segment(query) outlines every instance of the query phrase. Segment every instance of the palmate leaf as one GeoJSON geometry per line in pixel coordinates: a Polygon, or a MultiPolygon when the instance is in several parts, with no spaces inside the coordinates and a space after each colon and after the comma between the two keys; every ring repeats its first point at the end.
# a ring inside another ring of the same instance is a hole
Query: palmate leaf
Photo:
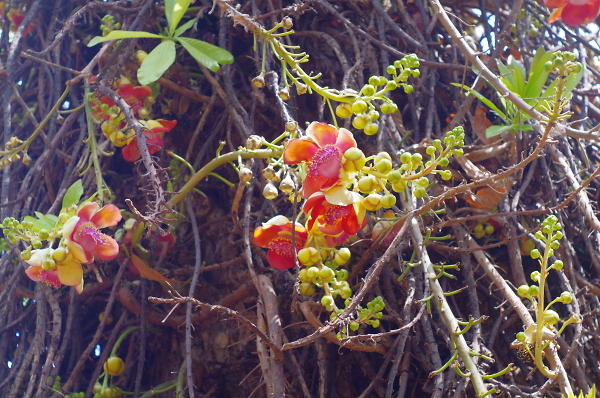
{"type": "Polygon", "coordinates": [[[92,47],[99,43],[112,40],[124,39],[137,38],[152,38],[163,39],[166,37],[159,35],[143,31],[131,31],[115,30],[110,32],[107,36],[96,36],[88,43],[88,47],[92,47]]]}
{"type": "Polygon", "coordinates": [[[233,55],[228,51],[200,40],[191,38],[181,37],[176,38],[181,44],[190,54],[194,59],[209,69],[214,72],[218,72],[221,64],[231,64],[233,61],[233,55]]]}
{"type": "Polygon", "coordinates": [[[175,60],[176,55],[175,44],[172,40],[166,40],[153,49],[144,60],[137,72],[138,81],[142,85],[147,85],[159,79],[164,73],[173,63],[175,60]]]}

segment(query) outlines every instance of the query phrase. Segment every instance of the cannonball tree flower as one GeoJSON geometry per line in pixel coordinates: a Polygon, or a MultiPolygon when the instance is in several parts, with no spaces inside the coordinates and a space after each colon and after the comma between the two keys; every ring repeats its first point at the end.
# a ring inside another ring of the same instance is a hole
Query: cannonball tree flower
{"type": "Polygon", "coordinates": [[[327,189],[337,184],[340,180],[340,173],[342,166],[343,155],[349,148],[358,147],[351,132],[343,128],[337,129],[331,125],[319,122],[312,122],[306,131],[307,135],[311,140],[305,139],[292,139],[287,145],[284,152],[284,160],[286,164],[291,165],[306,162],[307,168],[307,174],[303,183],[302,192],[303,197],[307,198],[316,192],[327,189]]]}
{"type": "Polygon", "coordinates": [[[118,243],[111,237],[99,231],[99,229],[116,225],[122,218],[120,211],[116,206],[109,204],[98,210],[99,204],[92,202],[84,204],[78,211],[77,215],[72,217],[66,221],[63,227],[63,237],[67,244],[67,248],[74,258],[82,263],[92,263],[95,257],[105,260],[110,260],[117,256],[119,249],[118,243]]]}
{"type": "Polygon", "coordinates": [[[50,286],[58,289],[63,285],[74,286],[78,293],[81,293],[83,286],[83,272],[81,263],[72,255],[68,255],[64,249],[60,249],[55,250],[51,248],[32,250],[30,259],[25,261],[30,265],[25,271],[27,276],[33,281],[46,283],[50,286]],[[62,253],[58,256],[55,254],[62,250],[62,253]]]}
{"type": "Polygon", "coordinates": [[[544,4],[549,8],[554,10],[547,21],[551,23],[561,18],[567,25],[576,26],[594,21],[600,12],[600,0],[544,0],[544,4]]]}
{"type": "Polygon", "coordinates": [[[355,235],[367,225],[366,210],[363,204],[363,199],[361,195],[355,192],[349,191],[343,187],[338,186],[323,192],[315,192],[308,198],[303,207],[303,211],[310,216],[307,226],[309,231],[313,231],[315,224],[320,232],[328,235],[335,236],[344,233],[350,236],[355,235]]]}
{"type": "MultiPolygon", "coordinates": [[[[139,121],[147,127],[144,131],[146,139],[146,143],[148,150],[151,155],[159,151],[163,147],[164,143],[163,134],[170,131],[178,124],[176,120],[171,121],[159,119],[160,120],[139,121]]],[[[138,160],[141,155],[138,146],[138,141],[132,129],[128,131],[128,135],[123,142],[126,143],[122,151],[124,159],[131,162],[138,160]]],[[[121,145],[114,144],[118,146],[124,146],[121,145]]]]}
{"type": "Polygon", "coordinates": [[[308,235],[304,227],[299,224],[290,222],[286,217],[280,215],[273,218],[265,223],[254,231],[254,243],[260,247],[269,249],[267,255],[268,262],[274,268],[281,270],[289,269],[295,266],[294,249],[292,242],[292,228],[295,228],[295,240],[296,252],[303,248],[307,240],[308,235]]]}

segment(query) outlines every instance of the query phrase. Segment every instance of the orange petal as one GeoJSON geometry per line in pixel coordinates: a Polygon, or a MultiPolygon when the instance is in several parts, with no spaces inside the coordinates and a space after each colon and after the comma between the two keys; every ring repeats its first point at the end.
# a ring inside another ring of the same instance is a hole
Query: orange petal
{"type": "Polygon", "coordinates": [[[274,239],[278,237],[280,232],[283,230],[283,226],[277,225],[267,225],[269,226],[261,227],[257,228],[254,232],[254,240],[253,238],[254,243],[260,247],[264,248],[268,248],[269,243],[274,239]]]}
{"type": "Polygon", "coordinates": [[[76,260],[82,263],[91,263],[93,260],[93,255],[90,253],[86,253],[80,245],[71,240],[67,240],[67,246],[70,252],[76,260]]]}
{"type": "Polygon", "coordinates": [[[92,216],[90,221],[99,229],[102,228],[116,225],[122,218],[121,212],[116,206],[112,204],[106,205],[92,216]]]}
{"type": "Polygon", "coordinates": [[[93,254],[102,259],[106,260],[110,260],[116,257],[119,251],[119,246],[117,242],[112,238],[104,234],[102,234],[106,244],[97,246],[92,250],[93,254]]]}
{"type": "Polygon", "coordinates": [[[299,163],[303,161],[310,161],[314,155],[315,155],[319,148],[317,144],[311,141],[302,139],[292,139],[287,145],[284,152],[284,162],[287,164],[295,164],[299,163]]]}
{"type": "Polygon", "coordinates": [[[78,210],[77,215],[79,217],[85,222],[89,221],[97,210],[99,206],[96,202],[89,202],[85,204],[78,210]]]}
{"type": "Polygon", "coordinates": [[[82,267],[80,263],[75,261],[70,262],[72,263],[57,265],[58,276],[61,283],[65,285],[72,286],[77,286],[82,283],[83,273],[82,267]]]}
{"type": "Polygon", "coordinates": [[[326,123],[318,122],[312,122],[309,126],[306,131],[308,137],[312,138],[317,144],[321,147],[328,145],[334,145],[338,137],[338,130],[333,126],[326,123]]]}
{"type": "Polygon", "coordinates": [[[173,280],[165,277],[157,271],[153,269],[148,267],[143,260],[134,254],[132,254],[131,260],[132,264],[136,267],[140,274],[143,278],[151,280],[156,281],[162,284],[165,284],[165,282],[174,283],[179,283],[179,281],[173,280]]]}
{"type": "Polygon", "coordinates": [[[564,7],[562,7],[554,10],[550,15],[547,22],[552,23],[560,19],[563,8],[564,7]]]}
{"type": "Polygon", "coordinates": [[[40,266],[35,265],[27,268],[25,272],[28,277],[32,280],[36,282],[42,281],[41,280],[43,268],[40,266]]]}

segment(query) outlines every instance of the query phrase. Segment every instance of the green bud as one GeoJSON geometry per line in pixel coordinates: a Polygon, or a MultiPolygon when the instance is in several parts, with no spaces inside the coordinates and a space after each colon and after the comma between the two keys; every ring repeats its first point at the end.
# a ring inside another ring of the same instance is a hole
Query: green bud
{"type": "Polygon", "coordinates": [[[352,105],[348,103],[339,103],[335,110],[336,115],[341,118],[347,118],[351,117],[353,113],[352,110],[352,105]]]}
{"type": "Polygon", "coordinates": [[[56,267],[56,263],[54,260],[50,259],[44,259],[42,262],[42,268],[47,271],[51,271],[55,269],[56,267]]]}
{"type": "MultiPolygon", "coordinates": [[[[398,84],[393,81],[388,81],[385,87],[387,91],[392,91],[396,89],[398,84]]],[[[406,92],[406,87],[405,90],[406,92]]]]}
{"type": "Polygon", "coordinates": [[[414,90],[413,86],[409,85],[404,85],[404,92],[407,94],[411,94],[414,90]]]}
{"type": "Polygon", "coordinates": [[[488,235],[492,235],[495,231],[495,227],[490,224],[487,224],[484,229],[486,234],[488,235]]]}
{"type": "Polygon", "coordinates": [[[394,192],[399,192],[397,193],[404,192],[407,186],[407,182],[403,180],[399,180],[398,182],[392,184],[392,188],[394,192]]]}
{"type": "Polygon", "coordinates": [[[423,188],[416,188],[413,192],[414,196],[417,198],[422,198],[426,196],[426,190],[423,188]]]}
{"type": "Polygon", "coordinates": [[[521,297],[526,297],[529,293],[529,286],[527,285],[521,285],[517,290],[518,295],[521,297]]]}
{"type": "Polygon", "coordinates": [[[373,86],[378,86],[379,84],[379,77],[377,76],[370,76],[368,80],[368,83],[373,86]]]}
{"type": "Polygon", "coordinates": [[[340,295],[343,300],[350,298],[352,295],[352,291],[350,287],[349,286],[345,286],[340,289],[340,295]]]}
{"type": "Polygon", "coordinates": [[[31,248],[29,245],[28,249],[22,251],[21,254],[21,258],[25,261],[26,261],[30,260],[32,255],[31,252],[31,248]]]}
{"type": "Polygon", "coordinates": [[[384,103],[380,108],[381,112],[385,114],[390,114],[395,113],[398,109],[397,105],[394,103],[384,103]]]}
{"type": "Polygon", "coordinates": [[[516,337],[517,340],[521,342],[525,342],[526,341],[526,337],[525,333],[521,332],[518,332],[515,337],[516,337]]]}
{"type": "Polygon", "coordinates": [[[326,295],[321,298],[321,303],[325,308],[330,307],[333,303],[333,298],[330,296],[326,295]]]}
{"type": "Polygon", "coordinates": [[[331,268],[327,267],[323,267],[319,272],[319,277],[323,283],[327,283],[331,282],[335,278],[335,274],[333,270],[331,268]]]}
{"type": "Polygon", "coordinates": [[[365,157],[364,153],[359,148],[355,147],[351,147],[343,154],[344,158],[349,161],[356,161],[360,159],[364,159],[365,157]]]}
{"type": "Polygon", "coordinates": [[[441,160],[440,158],[439,165],[441,167],[447,167],[449,164],[449,159],[447,158],[442,158],[441,160]]]}
{"type": "Polygon", "coordinates": [[[529,295],[535,297],[537,297],[539,293],[539,286],[535,285],[531,285],[530,287],[529,285],[529,295]]]}
{"type": "Polygon", "coordinates": [[[420,71],[418,70],[414,70],[413,69],[412,74],[414,78],[418,78],[420,75],[420,71]]]}
{"type": "Polygon", "coordinates": [[[366,113],[364,112],[366,111],[368,106],[366,102],[362,100],[358,99],[360,100],[356,100],[351,106],[352,112],[356,114],[366,113]]]}
{"type": "Polygon", "coordinates": [[[375,189],[376,189],[378,185],[377,178],[371,175],[367,175],[367,176],[361,178],[358,182],[358,187],[361,193],[369,193],[375,189]]]}
{"type": "Polygon", "coordinates": [[[370,118],[365,114],[364,113],[360,113],[355,116],[352,121],[352,124],[356,129],[361,130],[365,128],[370,122],[370,118]]]}
{"type": "Polygon", "coordinates": [[[41,249],[42,247],[42,242],[38,240],[33,240],[32,239],[31,244],[34,249],[41,249]]]}
{"type": "Polygon", "coordinates": [[[361,91],[364,96],[369,97],[375,94],[376,90],[374,86],[372,85],[368,84],[366,85],[365,85],[361,91]]]}
{"type": "Polygon", "coordinates": [[[311,267],[307,269],[307,271],[306,275],[309,280],[315,280],[319,275],[319,268],[315,267],[311,267]]]}
{"type": "Polygon", "coordinates": [[[349,325],[350,330],[355,331],[357,331],[358,330],[360,325],[358,324],[360,323],[355,322],[351,322],[349,325]]]}
{"type": "Polygon", "coordinates": [[[557,260],[553,263],[552,268],[554,268],[556,270],[562,270],[564,266],[564,265],[563,261],[559,260],[557,260]]]}
{"type": "Polygon", "coordinates": [[[552,325],[556,324],[559,322],[560,318],[557,312],[553,310],[549,309],[545,311],[544,312],[544,321],[549,324],[552,325]]]}
{"type": "MultiPolygon", "coordinates": [[[[532,259],[536,259],[541,257],[541,255],[538,249],[534,249],[530,252],[530,256],[532,259]]],[[[536,237],[537,239],[537,236],[536,237]]]]}
{"type": "Polygon", "coordinates": [[[428,146],[426,149],[427,156],[434,157],[435,154],[437,150],[436,148],[432,146],[428,146]]]}
{"type": "Polygon", "coordinates": [[[299,293],[304,296],[311,296],[315,294],[315,288],[314,284],[310,283],[301,283],[299,287],[299,293]]]}
{"type": "Polygon", "coordinates": [[[377,134],[379,127],[379,126],[377,123],[373,122],[369,122],[364,128],[364,133],[369,136],[377,134]]]}
{"type": "Polygon", "coordinates": [[[400,156],[400,160],[403,164],[407,164],[411,162],[412,161],[412,157],[410,153],[409,152],[405,152],[400,156]]]}
{"type": "Polygon", "coordinates": [[[540,275],[541,275],[539,271],[533,271],[530,275],[531,280],[535,282],[538,282],[540,279],[540,275]]]}
{"type": "Polygon", "coordinates": [[[386,174],[390,172],[392,170],[393,166],[391,161],[387,159],[381,159],[375,163],[375,167],[378,172],[382,174],[386,174]]]}
{"type": "Polygon", "coordinates": [[[372,110],[367,114],[372,122],[378,121],[380,117],[380,113],[379,112],[375,110],[372,110]]]}
{"type": "Polygon", "coordinates": [[[396,71],[396,69],[393,65],[389,65],[386,69],[386,72],[390,75],[394,75],[396,71]]]}
{"type": "Polygon", "coordinates": [[[388,180],[391,184],[395,184],[399,182],[401,179],[401,173],[397,170],[392,170],[387,174],[387,178],[388,180]]]}
{"type": "Polygon", "coordinates": [[[566,291],[564,291],[560,296],[560,301],[564,304],[569,304],[572,302],[573,298],[572,294],[570,292],[566,291]]]}
{"type": "Polygon", "coordinates": [[[373,328],[378,328],[380,326],[380,322],[379,319],[373,319],[375,320],[371,320],[370,323],[373,328]]]}
{"type": "Polygon", "coordinates": [[[342,269],[338,271],[336,271],[336,278],[340,281],[345,281],[349,277],[349,273],[346,269],[342,269]]]}
{"type": "Polygon", "coordinates": [[[387,84],[388,80],[387,78],[383,76],[379,76],[378,79],[379,80],[378,84],[379,86],[383,86],[387,84]]]}
{"type": "Polygon", "coordinates": [[[384,208],[388,209],[395,205],[396,203],[396,198],[394,195],[390,194],[387,194],[383,196],[380,201],[381,207],[384,208]]]}

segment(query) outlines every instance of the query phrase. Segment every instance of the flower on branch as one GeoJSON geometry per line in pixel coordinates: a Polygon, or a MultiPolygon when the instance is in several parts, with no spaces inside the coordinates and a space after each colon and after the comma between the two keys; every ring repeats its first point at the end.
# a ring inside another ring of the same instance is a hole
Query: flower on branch
{"type": "Polygon", "coordinates": [[[299,224],[290,222],[285,216],[276,216],[262,225],[254,231],[254,243],[260,247],[269,249],[267,254],[267,258],[271,267],[281,270],[289,269],[295,266],[294,248],[292,244],[292,228],[295,228],[295,240],[296,252],[303,248],[308,236],[304,227],[299,224]]]}
{"type": "Polygon", "coordinates": [[[307,136],[312,140],[302,139],[292,139],[287,145],[284,152],[284,160],[286,164],[291,165],[306,162],[307,168],[307,175],[303,183],[302,194],[304,198],[308,198],[316,192],[330,188],[340,182],[340,172],[342,168],[343,155],[349,148],[358,147],[351,132],[343,128],[338,130],[334,126],[324,123],[314,122],[306,129],[307,136]]]}
{"type": "Polygon", "coordinates": [[[600,0],[544,0],[544,4],[549,8],[554,10],[549,17],[548,22],[552,23],[560,19],[562,19],[567,25],[576,26],[594,21],[600,12],[600,0]]]}
{"type": "Polygon", "coordinates": [[[93,262],[95,257],[105,260],[110,260],[117,256],[119,249],[118,243],[111,237],[99,231],[99,229],[116,225],[120,221],[122,217],[118,208],[111,204],[105,206],[98,210],[98,204],[91,202],[82,206],[78,211],[76,216],[70,218],[63,227],[63,235],[67,244],[67,248],[74,258],[82,263],[89,263],[93,262]]]}
{"type": "Polygon", "coordinates": [[[38,282],[44,282],[50,286],[58,289],[63,285],[74,286],[78,293],[81,293],[83,286],[83,272],[81,264],[73,255],[69,255],[65,250],[60,248],[56,250],[50,248],[32,250],[30,259],[26,261],[30,266],[25,271],[27,276],[32,280],[38,282]]]}
{"type": "Polygon", "coordinates": [[[305,203],[303,207],[303,211],[310,216],[307,226],[309,231],[313,231],[315,224],[320,232],[327,235],[335,236],[345,233],[348,235],[354,235],[364,228],[367,223],[366,210],[363,204],[363,199],[361,195],[355,192],[351,192],[341,186],[332,188],[325,192],[315,192],[305,203]]]}
{"type": "MultiPolygon", "coordinates": [[[[146,138],[146,143],[148,150],[151,155],[159,151],[163,147],[164,143],[163,134],[170,131],[178,124],[176,120],[171,121],[167,120],[157,119],[159,120],[139,121],[148,128],[143,130],[146,138]]],[[[141,155],[138,146],[138,141],[134,131],[131,128],[128,132],[128,136],[124,138],[125,145],[122,151],[124,159],[131,162],[135,161],[140,158],[141,155]]],[[[124,146],[121,145],[114,144],[118,146],[124,146]]]]}

